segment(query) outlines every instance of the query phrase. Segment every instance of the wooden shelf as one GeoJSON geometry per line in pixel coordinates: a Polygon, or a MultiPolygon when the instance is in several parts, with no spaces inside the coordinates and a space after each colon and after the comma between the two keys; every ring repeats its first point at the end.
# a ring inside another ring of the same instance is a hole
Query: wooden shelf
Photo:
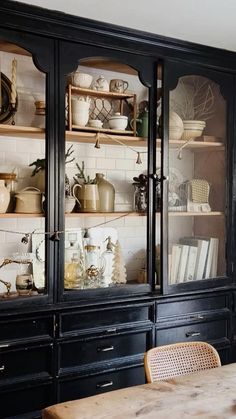
{"type": "MultiPolygon", "coordinates": [[[[192,141],[194,142],[190,142],[185,148],[184,146],[184,150],[190,149],[196,151],[202,151],[206,149],[219,150],[224,150],[225,148],[224,144],[221,142],[215,142],[197,141],[192,141]]],[[[177,140],[173,140],[171,141],[170,141],[169,145],[171,149],[177,149],[184,145],[186,143],[185,142],[180,140],[176,141],[177,140]]],[[[160,144],[161,140],[159,139],[157,139],[157,147],[159,146],[160,148],[160,144]]]]}
{"type": "MultiPolygon", "coordinates": [[[[99,140],[100,144],[117,145],[116,139],[121,141],[123,144],[127,145],[143,147],[147,147],[147,140],[142,137],[137,137],[130,135],[126,135],[129,131],[122,131],[107,130],[107,134],[109,132],[109,138],[106,134],[99,131],[99,140]],[[111,138],[114,134],[114,140],[111,138]],[[124,134],[120,135],[121,131],[124,134]],[[117,134],[114,133],[117,132],[117,134]]],[[[74,141],[74,142],[95,144],[96,139],[96,135],[98,131],[95,128],[94,132],[69,131],[66,131],[66,140],[69,141],[74,141]]]]}
{"type": "Polygon", "coordinates": [[[220,216],[224,216],[224,212],[219,211],[203,212],[193,212],[173,211],[169,211],[168,214],[169,216],[184,217],[188,216],[190,217],[194,216],[206,217],[212,216],[210,217],[220,216]]]}
{"type": "Polygon", "coordinates": [[[128,211],[126,212],[110,212],[98,213],[100,212],[87,213],[83,212],[79,213],[80,212],[74,213],[66,213],[65,216],[70,218],[83,217],[106,217],[119,218],[128,216],[131,217],[141,216],[145,216],[148,214],[144,212],[141,213],[133,211],[129,212],[128,211]]]}
{"type": "Polygon", "coordinates": [[[88,89],[77,87],[72,85],[68,85],[70,86],[72,95],[74,93],[82,95],[94,97],[98,97],[110,99],[117,100],[125,99],[134,98],[135,94],[132,92],[123,93],[119,93],[107,91],[103,91],[88,89]]]}
{"type": "MultiPolygon", "coordinates": [[[[116,145],[116,138],[126,145],[143,147],[147,147],[147,139],[142,137],[134,137],[132,131],[117,131],[109,129],[103,129],[97,130],[96,128],[88,127],[82,127],[87,130],[85,132],[77,131],[66,131],[66,140],[82,143],[95,143],[95,138],[98,131],[99,133],[99,140],[101,144],[116,145]],[[112,136],[114,136],[114,140],[112,140],[112,136]]],[[[6,136],[36,139],[45,139],[45,130],[42,128],[20,126],[4,124],[0,124],[0,136],[6,136]]],[[[194,151],[215,150],[221,151],[226,149],[222,142],[212,142],[196,141],[188,144],[184,149],[190,149],[194,151]]],[[[178,140],[180,141],[170,141],[170,149],[179,149],[185,142],[178,140]]],[[[161,140],[157,138],[157,148],[160,148],[161,144],[161,140]]]]}
{"type": "MultiPolygon", "coordinates": [[[[99,133],[105,133],[113,135],[119,135],[121,136],[126,135],[134,136],[134,132],[133,131],[125,130],[116,130],[108,128],[99,128],[99,133]]],[[[81,127],[76,125],[72,125],[72,129],[78,130],[80,131],[97,133],[98,131],[98,129],[93,127],[81,127]]]]}
{"type": "MultiPolygon", "coordinates": [[[[92,212],[88,213],[84,212],[80,212],[66,213],[65,217],[69,218],[88,217],[109,217],[116,218],[130,216],[128,217],[147,216],[147,212],[138,212],[132,211],[128,212],[106,212],[102,213],[98,212],[92,212]]],[[[207,217],[224,216],[224,212],[217,211],[213,211],[206,213],[192,212],[172,211],[167,214],[172,217],[193,217],[191,216],[198,217],[207,217]]],[[[3,213],[5,214],[0,214],[0,218],[44,218],[45,215],[43,213],[39,214],[33,213],[3,213]]],[[[155,214],[160,215],[160,211],[155,214]]]]}
{"type": "Polygon", "coordinates": [[[7,136],[28,138],[45,139],[45,130],[41,128],[31,127],[20,126],[4,124],[0,124],[0,135],[3,136],[7,136]]]}
{"type": "Polygon", "coordinates": [[[4,214],[0,214],[0,218],[32,218],[44,218],[44,214],[42,213],[39,214],[35,213],[2,213],[4,214]]]}

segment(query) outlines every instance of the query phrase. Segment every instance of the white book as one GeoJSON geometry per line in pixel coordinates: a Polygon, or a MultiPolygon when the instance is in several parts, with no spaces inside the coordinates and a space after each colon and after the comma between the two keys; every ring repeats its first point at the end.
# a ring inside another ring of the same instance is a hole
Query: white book
{"type": "Polygon", "coordinates": [[[189,246],[188,260],[187,261],[185,275],[185,281],[190,281],[194,280],[194,276],[196,263],[198,250],[197,246],[189,246]]]}
{"type": "Polygon", "coordinates": [[[170,278],[170,284],[175,284],[177,281],[177,277],[179,265],[180,258],[181,252],[181,246],[177,244],[174,244],[172,247],[171,267],[170,278]]]}
{"type": "Polygon", "coordinates": [[[195,236],[195,238],[208,241],[209,244],[208,249],[205,267],[203,275],[204,278],[210,278],[216,276],[217,272],[218,251],[218,246],[219,240],[218,238],[210,237],[199,236],[195,236]],[[212,265],[214,265],[213,269],[212,270],[212,265]]]}
{"type": "Polygon", "coordinates": [[[213,238],[213,250],[212,263],[210,271],[210,277],[216,277],[217,275],[218,257],[219,239],[217,238],[213,238]]]}
{"type": "Polygon", "coordinates": [[[213,259],[214,250],[215,244],[215,240],[219,240],[211,237],[209,241],[209,245],[207,257],[205,270],[204,274],[204,278],[210,278],[211,276],[211,271],[213,259]]]}
{"type": "Polygon", "coordinates": [[[188,245],[197,247],[198,249],[196,262],[194,276],[194,280],[199,280],[203,279],[203,277],[206,261],[209,243],[207,240],[203,240],[193,237],[184,237],[180,239],[180,243],[184,244],[188,244],[188,245]]]}
{"type": "Polygon", "coordinates": [[[185,274],[188,257],[189,250],[189,246],[187,245],[180,245],[181,247],[181,252],[180,259],[177,276],[177,282],[179,283],[184,282],[185,278],[185,274]]]}
{"type": "Polygon", "coordinates": [[[168,254],[168,281],[170,285],[171,282],[171,277],[172,261],[172,254],[168,254]]]}

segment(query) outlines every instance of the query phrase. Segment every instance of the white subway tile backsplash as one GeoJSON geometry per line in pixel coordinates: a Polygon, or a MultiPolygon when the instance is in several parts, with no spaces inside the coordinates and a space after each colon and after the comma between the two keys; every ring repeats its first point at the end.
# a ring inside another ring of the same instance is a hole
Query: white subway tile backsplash
{"type": "Polygon", "coordinates": [[[135,158],[134,160],[128,159],[129,160],[121,159],[117,159],[115,162],[115,167],[113,162],[113,166],[117,171],[117,169],[122,170],[134,170],[135,168],[135,158]]]}
{"type": "Polygon", "coordinates": [[[0,136],[0,151],[2,152],[4,151],[10,153],[8,152],[12,152],[16,151],[16,139],[11,139],[10,137],[6,137],[0,136]]]}
{"type": "Polygon", "coordinates": [[[115,160],[111,158],[112,159],[100,158],[99,160],[98,158],[96,163],[97,169],[103,170],[102,169],[106,170],[108,169],[113,170],[111,169],[115,168],[115,160]]]}

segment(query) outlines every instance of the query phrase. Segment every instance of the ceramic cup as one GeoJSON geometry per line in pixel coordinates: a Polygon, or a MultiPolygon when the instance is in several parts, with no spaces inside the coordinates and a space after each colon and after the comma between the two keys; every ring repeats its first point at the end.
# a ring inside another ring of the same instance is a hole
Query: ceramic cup
{"type": "Polygon", "coordinates": [[[112,79],[110,82],[110,86],[109,88],[111,92],[122,93],[124,93],[127,89],[129,85],[128,82],[120,79],[112,79]]]}

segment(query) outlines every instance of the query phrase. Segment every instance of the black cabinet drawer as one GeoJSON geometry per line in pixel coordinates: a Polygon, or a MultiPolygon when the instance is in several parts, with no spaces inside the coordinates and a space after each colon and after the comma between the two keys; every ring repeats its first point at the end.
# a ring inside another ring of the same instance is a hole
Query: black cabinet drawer
{"type": "Polygon", "coordinates": [[[37,340],[40,338],[53,338],[53,317],[35,317],[33,318],[28,318],[12,320],[0,320],[0,345],[5,342],[18,341],[32,340],[32,338],[37,338],[37,340]]]}
{"type": "Polygon", "coordinates": [[[215,342],[213,341],[229,342],[228,337],[228,319],[219,319],[221,320],[208,321],[201,323],[197,323],[185,325],[177,326],[179,325],[168,326],[168,328],[160,328],[156,329],[156,346],[159,346],[173,343],[191,341],[202,341],[215,342]]]}
{"type": "Polygon", "coordinates": [[[42,384],[41,383],[37,385],[28,385],[23,388],[17,388],[17,389],[0,392],[0,399],[1,403],[0,410],[0,418],[9,418],[7,417],[22,415],[21,417],[26,417],[34,418],[35,416],[33,413],[29,416],[26,414],[30,412],[40,411],[44,408],[54,403],[53,396],[53,387],[51,383],[42,384]]]}
{"type": "Polygon", "coordinates": [[[199,312],[214,310],[223,310],[228,308],[230,303],[229,300],[229,295],[226,294],[222,295],[215,295],[212,297],[197,298],[191,299],[186,299],[182,301],[173,301],[169,302],[157,303],[156,318],[156,322],[163,318],[167,317],[176,316],[181,316],[199,312]]]}
{"type": "Polygon", "coordinates": [[[84,332],[87,330],[93,330],[99,328],[103,330],[108,332],[112,332],[116,331],[116,327],[123,324],[131,324],[149,321],[150,317],[150,310],[153,305],[144,305],[128,307],[118,307],[92,310],[69,313],[65,313],[60,316],[60,335],[73,334],[80,332],[84,332]]]}
{"type": "Polygon", "coordinates": [[[61,381],[59,385],[59,398],[61,402],[69,400],[77,399],[86,397],[122,388],[146,383],[145,382],[144,366],[136,366],[131,368],[123,369],[118,371],[105,373],[84,378],[76,379],[65,381],[61,381]]]}
{"type": "Polygon", "coordinates": [[[47,378],[51,376],[52,372],[52,345],[40,345],[36,347],[26,347],[15,349],[10,349],[6,350],[0,349],[0,387],[9,383],[25,380],[29,380],[31,378],[47,378]]]}
{"type": "Polygon", "coordinates": [[[140,332],[119,335],[115,336],[85,340],[83,339],[79,340],[59,343],[59,361],[61,369],[70,368],[77,366],[88,364],[96,362],[107,361],[117,358],[131,356],[140,354],[142,355],[146,351],[150,344],[150,331],[138,331],[140,332]]]}

